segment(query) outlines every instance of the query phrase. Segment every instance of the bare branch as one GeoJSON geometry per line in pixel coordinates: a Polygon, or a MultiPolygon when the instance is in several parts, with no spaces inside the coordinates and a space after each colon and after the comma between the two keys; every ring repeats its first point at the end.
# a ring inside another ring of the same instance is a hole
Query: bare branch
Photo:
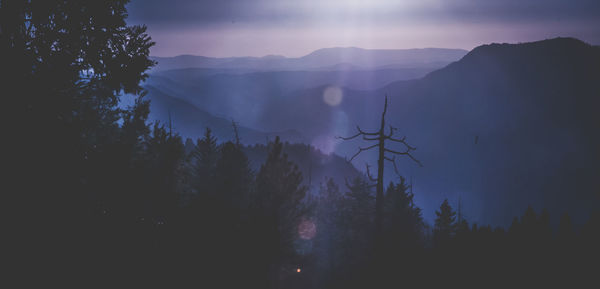
{"type": "Polygon", "coordinates": [[[389,135],[386,136],[386,138],[392,138],[392,137],[394,133],[395,130],[396,132],[397,128],[396,128],[391,125],[389,125],[390,132],[389,135]]]}
{"type": "Polygon", "coordinates": [[[367,164],[369,163],[365,163],[366,167],[367,177],[368,177],[370,181],[375,182],[377,181],[377,179],[372,177],[370,173],[370,166],[367,164]]]}
{"type": "Polygon", "coordinates": [[[408,150],[416,150],[416,147],[414,147],[410,145],[406,142],[406,138],[405,136],[400,139],[398,139],[390,137],[386,137],[386,139],[392,141],[396,142],[401,143],[406,146],[408,150]]]}
{"type": "Polygon", "coordinates": [[[377,147],[380,144],[375,144],[368,147],[364,148],[359,148],[359,150],[350,158],[349,162],[353,161],[353,159],[357,157],[361,152],[377,147]]]}
{"type": "Polygon", "coordinates": [[[410,148],[405,151],[397,151],[386,148],[384,148],[385,151],[393,154],[400,155],[407,155],[411,150],[410,148]]]}
{"type": "Polygon", "coordinates": [[[402,152],[392,150],[385,148],[385,152],[387,152],[398,155],[405,155],[407,156],[420,166],[422,167],[423,166],[422,163],[410,154],[410,150],[411,151],[415,149],[408,148],[406,151],[402,152]]]}
{"type": "Polygon", "coordinates": [[[389,158],[384,156],[384,159],[391,162],[393,165],[394,170],[395,172],[398,177],[402,177],[401,176],[400,174],[397,166],[395,157],[389,158]]]}
{"type": "Polygon", "coordinates": [[[361,130],[359,126],[357,126],[357,130],[358,130],[360,134],[367,135],[379,135],[379,132],[365,132],[361,130]]]}
{"type": "Polygon", "coordinates": [[[363,134],[359,133],[361,132],[358,133],[355,135],[348,137],[337,136],[335,137],[336,139],[347,140],[351,140],[363,134]]]}
{"type": "Polygon", "coordinates": [[[346,137],[336,136],[337,139],[347,140],[351,140],[357,137],[362,135],[364,139],[364,136],[370,135],[375,136],[373,135],[378,135],[378,133],[374,133],[362,131],[358,125],[357,127],[358,133],[352,136],[348,137],[346,137]]]}
{"type": "Polygon", "coordinates": [[[405,136],[400,139],[397,139],[389,136],[385,136],[387,137],[385,138],[396,142],[405,143],[406,138],[405,136]]]}

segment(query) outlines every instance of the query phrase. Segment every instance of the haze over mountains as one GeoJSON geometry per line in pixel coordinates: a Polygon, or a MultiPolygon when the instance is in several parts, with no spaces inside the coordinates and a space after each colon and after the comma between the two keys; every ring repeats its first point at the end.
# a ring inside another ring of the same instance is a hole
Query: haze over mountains
{"type": "Polygon", "coordinates": [[[273,55],[261,57],[246,57],[216,58],[200,56],[184,55],[173,57],[154,57],[153,59],[159,63],[152,71],[188,68],[228,69],[254,71],[264,71],[327,70],[339,68],[365,69],[388,68],[392,66],[408,68],[423,67],[439,67],[456,60],[465,55],[467,51],[459,49],[444,49],[436,48],[414,49],[364,49],[352,47],[344,48],[326,48],[317,50],[305,56],[297,58],[287,58],[283,56],[273,55]]]}
{"type": "Polygon", "coordinates": [[[149,91],[148,97],[153,103],[150,119],[167,121],[170,116],[179,132],[186,136],[194,137],[200,135],[206,126],[211,126],[221,139],[231,139],[231,118],[240,123],[242,140],[249,144],[266,141],[269,136],[280,135],[285,141],[311,143],[311,138],[304,137],[298,131],[282,126],[276,129],[263,123],[272,121],[264,118],[266,103],[281,101],[279,97],[298,91],[325,85],[337,87],[348,87],[361,90],[375,89],[398,80],[415,79],[462,57],[467,51],[462,50],[446,49],[370,50],[355,48],[330,48],[318,50],[301,58],[290,58],[271,56],[259,58],[252,57],[236,58],[211,58],[199,56],[182,56],[170,58],[156,58],[158,63],[145,84],[149,91]],[[384,68],[366,69],[358,67],[380,67],[384,68]],[[295,70],[303,67],[315,70],[295,70]],[[291,69],[283,72],[278,69],[291,69]]]}
{"type": "MultiPolygon", "coordinates": [[[[275,132],[290,141],[308,143],[327,153],[333,152],[342,156],[352,156],[360,143],[341,143],[333,136],[353,134],[356,124],[367,130],[376,128],[386,93],[390,98],[389,121],[418,149],[415,154],[425,166],[418,168],[407,160],[400,160],[400,173],[413,179],[416,203],[425,209],[425,219],[431,219],[435,209],[445,197],[455,204],[462,195],[464,213],[469,221],[506,225],[530,203],[539,209],[546,207],[558,217],[566,207],[576,220],[586,218],[591,208],[598,205],[600,186],[599,118],[596,111],[600,101],[600,49],[572,38],[558,38],[531,43],[483,45],[466,54],[459,50],[374,51],[357,49],[323,49],[297,59],[278,57],[220,59],[186,56],[158,60],[159,64],[147,82],[148,96],[152,101],[151,118],[166,121],[170,113],[175,126],[184,136],[196,137],[209,125],[221,139],[231,137],[230,119],[237,120],[242,128],[242,141],[248,143],[263,142],[275,132]]],[[[363,169],[365,161],[374,166],[374,156],[366,154],[353,163],[363,169]]],[[[395,178],[391,168],[387,168],[387,180],[395,178]]]]}

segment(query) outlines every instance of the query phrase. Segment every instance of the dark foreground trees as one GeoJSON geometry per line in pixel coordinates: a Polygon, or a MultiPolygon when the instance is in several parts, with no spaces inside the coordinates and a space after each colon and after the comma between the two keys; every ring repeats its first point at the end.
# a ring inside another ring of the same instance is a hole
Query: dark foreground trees
{"type": "Polygon", "coordinates": [[[153,43],[142,26],[127,26],[125,22],[127,1],[25,1],[9,0],[0,2],[0,49],[4,115],[10,124],[6,132],[13,137],[6,143],[9,154],[5,162],[11,173],[3,191],[7,191],[11,206],[7,213],[16,232],[9,234],[15,239],[13,246],[27,249],[19,251],[19,259],[28,264],[37,264],[49,270],[59,268],[55,261],[62,260],[61,264],[75,264],[96,256],[89,239],[94,239],[98,228],[91,226],[94,214],[109,213],[104,204],[118,204],[111,207],[114,213],[123,214],[132,212],[123,208],[130,205],[122,200],[134,196],[139,187],[132,191],[127,175],[136,175],[144,157],[137,153],[146,132],[144,121],[148,111],[146,102],[139,100],[128,112],[117,107],[119,96],[124,93],[140,94],[140,82],[146,78],[145,71],[154,63],[148,58],[149,50],[153,43]]]}
{"type": "MultiPolygon", "coordinates": [[[[468,224],[462,219],[457,227],[449,201],[443,203],[434,230],[435,242],[430,242],[429,231],[413,198],[412,190],[402,177],[385,188],[380,177],[375,190],[367,177],[351,179],[344,187],[326,179],[318,196],[309,194],[298,168],[284,155],[286,145],[277,140],[268,146],[268,156],[258,171],[253,172],[239,142],[220,143],[208,131],[202,140],[186,142],[167,125],[147,123],[148,105],[139,86],[152,62],[147,56],[152,43],[143,26],[125,26],[126,1],[4,1],[0,1],[0,48],[4,105],[10,126],[6,133],[8,177],[1,194],[7,198],[5,248],[9,267],[24,273],[19,282],[42,281],[44,288],[67,281],[77,282],[78,287],[185,287],[181,284],[227,288],[394,288],[443,282],[447,287],[468,279],[483,287],[522,277],[545,282],[556,276],[583,277],[595,272],[599,241],[600,215],[594,214],[582,228],[572,225],[567,215],[561,219],[557,238],[552,235],[548,214],[529,208],[507,231],[468,224]],[[126,109],[117,105],[124,92],[139,95],[132,106],[126,109]]],[[[380,141],[380,164],[385,160],[383,140],[406,143],[383,132],[383,124],[377,133],[359,133],[369,140],[380,141]]],[[[400,155],[413,151],[409,145],[400,155]]]]}

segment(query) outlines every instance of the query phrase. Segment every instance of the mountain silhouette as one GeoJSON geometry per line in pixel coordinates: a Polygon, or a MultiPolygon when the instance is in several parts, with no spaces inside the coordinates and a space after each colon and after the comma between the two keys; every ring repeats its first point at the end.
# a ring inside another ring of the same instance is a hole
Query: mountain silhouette
{"type": "Polygon", "coordinates": [[[259,71],[292,70],[317,70],[345,63],[365,69],[373,69],[378,66],[391,65],[398,65],[404,68],[429,67],[434,66],[439,67],[456,60],[465,55],[467,51],[459,49],[445,49],[441,48],[372,50],[357,48],[328,48],[315,51],[302,57],[292,58],[270,55],[262,57],[240,57],[218,58],[201,56],[183,55],[172,57],[152,57],[159,64],[151,70],[154,72],[174,69],[189,68],[236,69],[259,71]]]}
{"type": "MultiPolygon", "coordinates": [[[[347,96],[342,108],[348,115],[356,116],[356,124],[376,126],[373,111],[381,108],[383,95],[390,95],[390,122],[399,128],[419,148],[417,153],[426,168],[416,170],[405,164],[401,165],[401,171],[410,171],[418,181],[421,194],[444,195],[456,200],[462,195],[463,199],[470,199],[471,204],[463,204],[470,214],[482,218],[473,220],[506,225],[510,215],[524,209],[528,203],[555,210],[575,211],[579,220],[587,218],[590,209],[598,204],[600,151],[596,149],[600,144],[597,108],[600,100],[600,49],[572,38],[558,38],[533,43],[484,45],[473,50],[462,59],[419,80],[396,82],[373,92],[344,91],[347,96]],[[477,146],[472,142],[477,135],[477,146]],[[524,201],[523,195],[530,198],[524,201]]],[[[432,198],[421,196],[420,201],[426,202],[432,198]]],[[[338,148],[345,154],[351,148],[338,148]]]]}
{"type": "MultiPolygon", "coordinates": [[[[164,124],[168,124],[171,121],[172,128],[184,137],[195,139],[201,137],[207,127],[209,127],[217,138],[222,142],[227,141],[234,141],[235,137],[233,129],[232,119],[228,119],[214,116],[207,112],[199,108],[180,99],[171,96],[163,92],[152,86],[146,86],[145,88],[148,92],[146,99],[150,101],[150,113],[148,119],[151,121],[159,121],[164,124]]],[[[292,129],[276,132],[264,132],[246,127],[238,124],[238,130],[239,136],[242,142],[248,144],[258,144],[265,143],[269,140],[272,141],[277,135],[284,141],[295,143],[303,143],[307,141],[299,132],[292,129]]]]}

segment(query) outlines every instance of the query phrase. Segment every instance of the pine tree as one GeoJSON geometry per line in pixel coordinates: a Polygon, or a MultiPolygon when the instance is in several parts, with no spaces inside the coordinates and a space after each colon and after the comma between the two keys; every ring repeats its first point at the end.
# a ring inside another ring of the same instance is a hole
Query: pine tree
{"type": "Polygon", "coordinates": [[[435,212],[437,216],[435,220],[434,231],[434,240],[437,246],[443,246],[447,245],[451,238],[454,236],[455,232],[456,225],[455,221],[456,217],[456,211],[455,213],[446,198],[441,205],[440,210],[435,212]]]}
{"type": "Polygon", "coordinates": [[[344,204],[345,212],[344,219],[349,221],[354,226],[365,229],[372,226],[375,207],[374,206],[375,197],[372,190],[371,186],[368,181],[360,177],[355,177],[350,184],[346,183],[346,186],[348,190],[344,197],[344,204]]]}
{"type": "MultiPolygon", "coordinates": [[[[283,153],[283,145],[277,136],[275,142],[271,144],[267,159],[258,172],[256,180],[256,189],[254,199],[256,203],[254,213],[255,225],[254,237],[261,238],[255,241],[260,249],[260,259],[265,262],[270,282],[278,282],[279,266],[284,259],[294,255],[293,242],[297,234],[297,226],[301,218],[306,214],[308,209],[302,202],[306,194],[307,189],[302,183],[302,175],[297,166],[287,159],[287,155],[283,153]]],[[[277,287],[277,283],[270,285],[277,287]]]]}
{"type": "Polygon", "coordinates": [[[325,278],[330,278],[336,270],[340,244],[341,234],[341,229],[339,225],[341,216],[341,204],[342,196],[339,188],[332,178],[327,178],[325,184],[321,183],[316,210],[317,226],[320,233],[317,235],[315,249],[320,257],[319,259],[320,271],[325,278]]]}
{"type": "Polygon", "coordinates": [[[210,128],[206,128],[204,136],[202,139],[198,139],[196,146],[191,155],[193,165],[194,182],[197,193],[202,196],[207,197],[205,196],[215,197],[216,194],[215,189],[215,175],[217,162],[219,158],[219,151],[216,137],[214,137],[210,128]]]}
{"type": "Polygon", "coordinates": [[[574,248],[570,248],[575,238],[575,231],[572,223],[571,218],[568,213],[564,213],[561,217],[559,223],[557,235],[557,239],[558,243],[563,249],[567,249],[571,250],[574,248]]]}
{"type": "Polygon", "coordinates": [[[147,151],[149,163],[146,184],[148,185],[147,192],[149,192],[150,214],[160,222],[164,223],[166,218],[172,214],[179,204],[181,180],[180,178],[182,170],[184,170],[184,152],[183,143],[180,136],[172,133],[156,122],[153,127],[152,134],[147,144],[147,151]]]}
{"type": "Polygon", "coordinates": [[[400,247],[405,251],[407,247],[414,248],[420,243],[423,226],[424,225],[420,208],[415,205],[413,200],[414,196],[410,191],[405,178],[400,176],[399,184],[390,183],[386,192],[386,230],[388,241],[398,248],[400,247]]]}
{"type": "Polygon", "coordinates": [[[242,150],[240,146],[231,142],[227,142],[221,146],[220,157],[217,162],[215,168],[215,181],[216,191],[229,203],[236,208],[240,209],[248,204],[249,194],[252,188],[253,177],[253,173],[249,166],[248,158],[242,150]]]}
{"type": "Polygon", "coordinates": [[[538,236],[538,217],[535,211],[531,205],[529,205],[526,210],[524,214],[521,218],[520,225],[521,223],[520,230],[520,242],[521,244],[531,248],[535,246],[536,247],[536,243],[538,236]]]}
{"type": "Polygon", "coordinates": [[[368,258],[373,244],[375,201],[375,195],[370,184],[366,179],[359,177],[355,177],[350,183],[346,183],[347,190],[342,200],[341,209],[341,216],[339,226],[344,241],[343,248],[345,269],[349,272],[357,267],[366,263],[366,258],[368,258]]]}

